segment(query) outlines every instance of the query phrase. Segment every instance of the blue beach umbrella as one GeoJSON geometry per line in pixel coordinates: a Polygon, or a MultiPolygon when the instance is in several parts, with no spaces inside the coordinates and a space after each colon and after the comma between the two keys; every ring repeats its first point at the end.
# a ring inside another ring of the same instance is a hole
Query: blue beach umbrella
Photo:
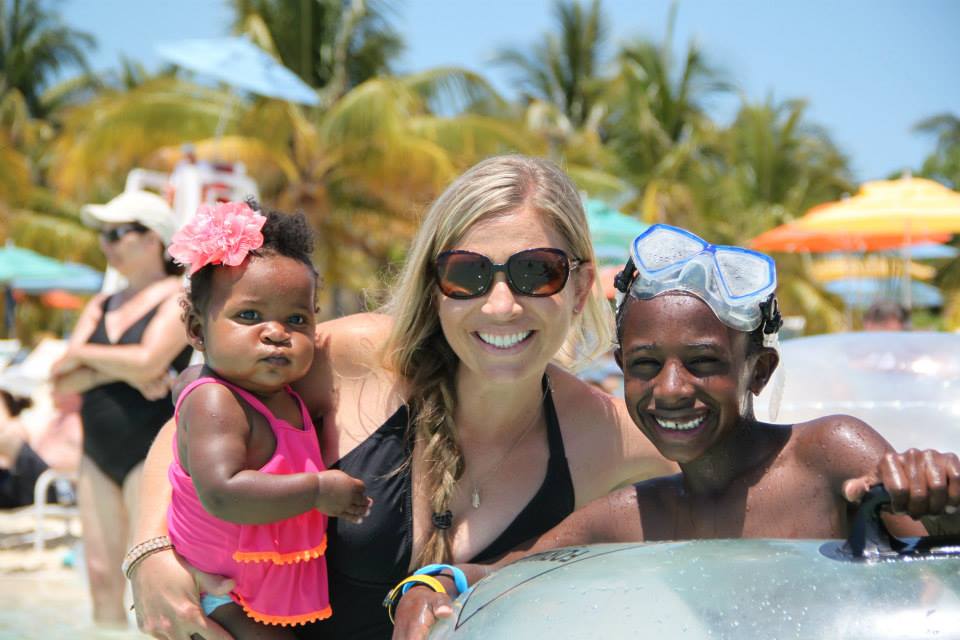
{"type": "Polygon", "coordinates": [[[895,255],[903,256],[915,260],[927,260],[952,259],[960,255],[960,250],[950,245],[935,243],[921,243],[900,249],[895,255]]]}
{"type": "MultiPolygon", "coordinates": [[[[832,281],[824,284],[824,289],[831,293],[840,297],[848,307],[857,308],[865,308],[880,299],[898,300],[902,298],[903,279],[897,278],[845,278],[832,281]]],[[[912,306],[921,308],[942,307],[944,302],[943,296],[939,289],[929,284],[911,279],[910,284],[910,297],[912,306]]]]}
{"type": "Polygon", "coordinates": [[[182,68],[202,74],[237,88],[264,96],[314,106],[319,105],[319,98],[315,90],[300,79],[296,74],[244,37],[226,37],[211,39],[194,39],[161,44],[156,47],[157,53],[166,60],[182,68]]]}

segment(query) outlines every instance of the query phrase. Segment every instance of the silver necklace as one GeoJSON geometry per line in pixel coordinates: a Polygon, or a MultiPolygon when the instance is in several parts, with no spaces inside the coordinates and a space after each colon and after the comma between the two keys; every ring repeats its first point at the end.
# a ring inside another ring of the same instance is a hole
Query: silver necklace
{"type": "Polygon", "coordinates": [[[536,411],[532,419],[501,457],[497,463],[482,476],[479,480],[471,479],[472,488],[471,495],[471,505],[474,509],[478,509],[481,504],[481,498],[480,487],[497,471],[510,456],[512,452],[531,430],[538,421],[543,411],[543,400],[541,400],[538,411],[536,411]]]}

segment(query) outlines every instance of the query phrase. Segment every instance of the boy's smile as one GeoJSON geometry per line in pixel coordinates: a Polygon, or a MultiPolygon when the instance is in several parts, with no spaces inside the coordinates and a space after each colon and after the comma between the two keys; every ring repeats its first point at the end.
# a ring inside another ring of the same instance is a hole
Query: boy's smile
{"type": "Polygon", "coordinates": [[[694,296],[680,293],[667,293],[648,300],[629,299],[622,321],[622,341],[618,359],[624,372],[624,387],[626,403],[635,422],[665,457],[683,463],[699,458],[728,434],[749,411],[749,383],[752,375],[747,356],[747,334],[727,328],[703,301],[694,296]]]}

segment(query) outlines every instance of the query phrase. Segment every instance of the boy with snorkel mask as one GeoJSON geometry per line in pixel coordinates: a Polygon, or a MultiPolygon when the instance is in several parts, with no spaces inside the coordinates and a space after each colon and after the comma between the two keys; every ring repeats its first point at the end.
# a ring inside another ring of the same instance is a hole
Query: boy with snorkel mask
{"type": "MultiPolygon", "coordinates": [[[[874,483],[883,483],[891,497],[890,512],[883,516],[890,533],[906,536],[960,532],[960,459],[954,454],[914,450],[898,453],[874,430],[853,416],[833,415],[794,425],[763,424],[754,418],[753,399],[769,382],[779,362],[776,337],[781,321],[774,294],[777,274],[771,258],[744,248],[711,245],[687,231],[666,225],[653,225],[632,242],[630,259],[615,283],[624,296],[617,311],[617,360],[623,370],[625,399],[632,419],[663,455],[681,465],[681,474],[641,482],[593,501],[532,542],[528,549],[509,553],[498,565],[550,548],[596,543],[713,538],[845,538],[852,509],[874,483]]],[[[451,615],[448,597],[419,587],[399,602],[394,638],[423,638],[434,618],[451,615]]],[[[470,583],[492,571],[495,566],[463,565],[470,583]]],[[[457,594],[449,569],[436,576],[448,593],[457,594]]]]}

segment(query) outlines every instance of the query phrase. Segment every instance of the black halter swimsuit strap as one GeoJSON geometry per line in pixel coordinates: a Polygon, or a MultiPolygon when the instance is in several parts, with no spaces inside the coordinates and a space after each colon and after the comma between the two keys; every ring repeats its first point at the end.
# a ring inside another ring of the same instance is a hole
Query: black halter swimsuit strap
{"type": "MultiPolygon", "coordinates": [[[[331,519],[328,531],[327,563],[329,574],[331,604],[335,613],[329,620],[296,629],[296,636],[304,640],[324,639],[379,640],[390,636],[393,628],[380,602],[391,587],[408,574],[412,553],[413,534],[412,481],[409,463],[410,442],[407,436],[410,417],[406,406],[401,406],[379,429],[332,466],[365,481],[368,495],[374,498],[374,509],[360,526],[344,520],[331,519]]],[[[559,423],[552,398],[548,380],[545,376],[543,382],[545,415],[550,456],[546,473],[540,489],[517,517],[491,545],[476,557],[477,561],[495,557],[548,530],[572,512],[575,504],[573,486],[566,459],[559,423]]]]}
{"type": "Polygon", "coordinates": [[[550,455],[545,476],[538,491],[508,527],[485,549],[474,557],[472,562],[485,562],[490,561],[511,550],[530,539],[543,533],[557,524],[573,511],[575,506],[575,492],[566,457],[561,430],[553,399],[548,377],[543,377],[544,398],[543,402],[547,431],[547,438],[550,455]]]}

